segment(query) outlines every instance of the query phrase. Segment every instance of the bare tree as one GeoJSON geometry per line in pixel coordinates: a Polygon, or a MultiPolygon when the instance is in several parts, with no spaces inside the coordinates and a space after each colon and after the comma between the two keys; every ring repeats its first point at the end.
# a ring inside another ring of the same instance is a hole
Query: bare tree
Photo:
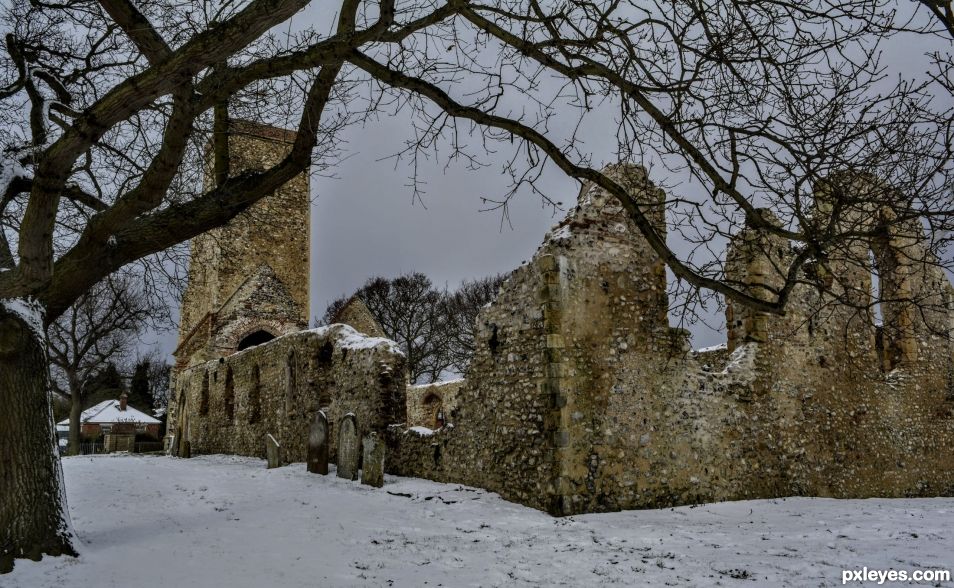
{"type": "Polygon", "coordinates": [[[501,285],[507,276],[498,273],[498,275],[465,281],[454,291],[447,294],[443,302],[443,311],[447,327],[448,349],[451,359],[450,366],[458,373],[464,373],[474,352],[477,317],[481,309],[494,300],[501,285]]]}
{"type": "MultiPolygon", "coordinates": [[[[888,211],[884,223],[908,223],[925,217],[930,240],[926,262],[947,263],[954,205],[950,179],[951,112],[948,71],[889,78],[879,60],[882,41],[891,35],[923,40],[950,17],[950,2],[672,0],[640,2],[588,1],[544,5],[535,0],[406,0],[343,0],[312,27],[282,38],[268,33],[310,3],[306,0],[201,1],[130,0],[11,0],[2,8],[6,55],[0,63],[0,124],[4,128],[0,199],[0,463],[9,468],[0,478],[0,572],[11,570],[15,558],[74,552],[58,475],[47,391],[45,325],[51,324],[106,275],[224,223],[310,166],[319,171],[334,163],[344,126],[403,110],[416,121],[403,158],[444,153],[479,168],[503,157],[514,184],[512,194],[488,199],[503,207],[552,164],[577,181],[590,181],[611,192],[684,288],[676,293],[693,300],[714,294],[764,312],[782,314],[806,263],[822,264],[849,241],[876,238],[884,227],[852,226],[841,217],[862,197],[888,211]],[[784,263],[782,284],[756,293],[725,279],[724,258],[711,245],[746,226],[798,245],[784,263]],[[229,173],[226,133],[232,116],[298,125],[294,145],[279,163],[265,170],[229,173]],[[681,236],[687,247],[674,248],[620,182],[600,171],[597,159],[636,161],[651,166],[654,179],[672,174],[691,179],[666,201],[670,240],[681,236]],[[851,181],[828,191],[835,203],[819,215],[811,191],[844,170],[861,170],[887,189],[860,194],[851,181]],[[587,152],[580,136],[597,116],[618,121],[616,141],[601,153],[587,152]],[[210,182],[203,182],[205,145],[212,144],[210,182]]],[[[950,67],[943,48],[937,67],[950,67]]]]}
{"type": "MultiPolygon", "coordinates": [[[[381,327],[387,337],[397,342],[407,357],[407,373],[411,383],[430,383],[438,380],[443,372],[451,367],[453,362],[448,346],[449,338],[447,319],[444,309],[445,294],[434,287],[430,279],[422,273],[411,273],[392,279],[373,277],[354,293],[366,306],[381,327]]],[[[322,321],[327,325],[351,297],[343,297],[330,303],[322,321]]]]}
{"type": "Polygon", "coordinates": [[[100,369],[109,362],[114,362],[132,353],[141,332],[155,313],[146,296],[135,287],[129,275],[109,276],[81,295],[73,305],[47,328],[52,387],[55,392],[70,399],[69,455],[78,454],[80,438],[80,416],[86,405],[86,394],[89,390],[89,382],[100,369]]]}
{"type": "Polygon", "coordinates": [[[148,382],[148,388],[152,397],[151,408],[155,410],[157,414],[166,412],[170,393],[170,379],[172,366],[158,350],[155,349],[137,359],[137,365],[146,365],[146,378],[148,382]]]}
{"type": "Polygon", "coordinates": [[[477,316],[480,310],[494,299],[499,288],[506,276],[500,275],[465,281],[454,291],[438,290],[424,274],[414,272],[394,279],[378,277],[371,278],[351,296],[342,296],[330,303],[318,324],[331,324],[353,296],[358,297],[367,307],[386,335],[399,343],[407,357],[409,379],[415,383],[430,383],[438,380],[449,371],[463,374],[473,353],[477,316]]]}

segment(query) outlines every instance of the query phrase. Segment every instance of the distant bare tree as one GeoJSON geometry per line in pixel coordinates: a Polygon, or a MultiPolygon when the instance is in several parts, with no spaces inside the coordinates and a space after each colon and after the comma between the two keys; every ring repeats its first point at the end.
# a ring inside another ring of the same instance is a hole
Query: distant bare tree
{"type": "Polygon", "coordinates": [[[156,313],[149,300],[134,284],[131,275],[109,276],[85,293],[64,313],[48,327],[48,342],[51,367],[51,382],[54,390],[71,401],[70,417],[69,452],[72,456],[78,453],[80,438],[80,416],[84,408],[90,380],[109,362],[117,362],[134,352],[139,335],[156,313]]]}
{"type": "MultiPolygon", "coordinates": [[[[443,310],[444,293],[434,288],[430,278],[421,273],[411,273],[392,279],[373,277],[354,293],[368,308],[381,327],[387,337],[397,342],[406,355],[408,377],[412,383],[428,383],[438,380],[443,372],[453,365],[447,346],[448,339],[446,320],[443,310]]],[[[322,319],[326,325],[350,297],[342,297],[330,304],[322,319]]]]}
{"type": "Polygon", "coordinates": [[[465,281],[455,291],[447,293],[443,302],[443,312],[445,316],[448,339],[448,349],[451,359],[451,366],[454,371],[463,374],[473,355],[475,344],[476,321],[479,311],[494,300],[500,287],[507,276],[502,274],[465,281]]]}
{"type": "Polygon", "coordinates": [[[170,385],[171,370],[172,366],[158,350],[154,350],[139,358],[139,362],[148,366],[146,372],[146,377],[148,381],[148,385],[152,398],[152,408],[157,411],[161,411],[165,412],[168,408],[169,396],[171,392],[170,385]]]}

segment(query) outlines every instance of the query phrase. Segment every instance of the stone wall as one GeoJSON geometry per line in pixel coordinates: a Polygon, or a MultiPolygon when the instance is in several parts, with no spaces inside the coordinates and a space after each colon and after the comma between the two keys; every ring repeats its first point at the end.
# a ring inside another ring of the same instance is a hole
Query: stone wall
{"type": "MultiPolygon", "coordinates": [[[[391,428],[389,467],[396,473],[483,486],[513,500],[559,514],[657,507],[710,501],[802,495],[846,497],[954,495],[954,396],[951,391],[951,286],[939,268],[924,262],[881,278],[903,284],[895,289],[928,304],[920,318],[903,319],[905,311],[889,308],[906,300],[884,303],[887,337],[909,337],[888,363],[876,344],[879,328],[863,310],[871,293],[867,245],[846,245],[846,261],[832,260],[841,277],[826,296],[807,284],[797,288],[786,316],[776,317],[729,305],[727,348],[690,353],[684,332],[668,327],[664,266],[612,198],[593,186],[581,192],[580,205],[549,235],[531,263],[519,268],[503,286],[498,300],[479,316],[479,347],[461,390],[459,416],[450,426],[429,435],[391,428]]],[[[727,275],[755,295],[769,295],[794,252],[786,241],[746,230],[734,239],[727,256],[727,275]]],[[[660,194],[638,168],[617,168],[619,174],[662,232],[660,194]]],[[[894,237],[895,259],[930,259],[913,250],[921,241],[894,237]]]]}
{"type": "MultiPolygon", "coordinates": [[[[901,232],[871,232],[879,239],[849,242],[822,264],[810,265],[784,316],[774,316],[727,304],[728,338],[725,347],[691,352],[687,332],[668,326],[665,266],[614,199],[596,186],[585,185],[575,208],[547,237],[531,261],[516,269],[503,284],[495,301],[478,314],[475,353],[462,382],[405,388],[404,360],[393,341],[368,338],[341,324],[289,336],[186,371],[177,382],[181,418],[171,417],[194,451],[263,455],[266,432],[282,442],[291,461],[303,461],[307,426],[319,408],[325,408],[332,424],[354,412],[362,436],[373,430],[387,440],[387,472],[483,487],[511,500],[559,515],[728,500],[799,495],[845,497],[954,495],[954,288],[924,249],[919,227],[901,225],[901,232]],[[892,295],[881,302],[884,325],[877,325],[871,316],[871,258],[892,295]],[[437,429],[436,398],[447,420],[437,429]]],[[[727,278],[755,296],[771,296],[795,250],[785,240],[748,229],[733,238],[726,259],[727,278]]],[[[625,186],[664,239],[663,193],[652,185],[640,167],[617,166],[609,171],[625,186]]],[[[846,222],[885,221],[890,211],[850,215],[846,222]]],[[[821,191],[815,220],[823,218],[827,196],[821,191]]]]}
{"type": "Polygon", "coordinates": [[[170,403],[170,433],[190,442],[192,454],[223,453],[265,457],[265,434],[270,434],[281,444],[287,461],[305,461],[308,429],[320,409],[327,415],[332,432],[331,455],[334,456],[337,423],[346,415],[354,414],[361,437],[373,431],[383,434],[392,423],[406,423],[406,407],[403,354],[391,340],[363,336],[346,325],[334,325],[288,335],[218,360],[207,362],[180,372],[174,385],[174,402],[170,403]]]}

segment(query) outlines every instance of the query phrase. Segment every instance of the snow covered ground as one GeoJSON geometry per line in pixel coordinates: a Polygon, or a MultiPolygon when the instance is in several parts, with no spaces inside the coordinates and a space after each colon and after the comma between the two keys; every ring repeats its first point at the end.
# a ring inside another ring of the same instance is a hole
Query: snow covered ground
{"type": "Polygon", "coordinates": [[[497,495],[470,488],[388,476],[384,489],[374,489],[331,476],[308,475],[302,463],[268,471],[261,460],[224,456],[197,457],[190,460],[140,456],[89,456],[63,459],[71,514],[82,541],[80,558],[47,558],[38,563],[19,561],[12,575],[0,576],[0,587],[172,587],[520,586],[671,585],[690,586],[840,586],[842,568],[954,569],[954,499],[878,500],[791,499],[751,501],[669,509],[557,518],[501,500],[497,495]]]}

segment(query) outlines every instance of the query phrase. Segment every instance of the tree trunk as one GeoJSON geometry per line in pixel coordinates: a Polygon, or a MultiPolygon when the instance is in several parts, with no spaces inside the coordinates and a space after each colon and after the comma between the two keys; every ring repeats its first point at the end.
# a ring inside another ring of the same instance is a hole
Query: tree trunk
{"type": "Polygon", "coordinates": [[[68,454],[72,456],[80,454],[80,440],[81,424],[80,419],[83,409],[79,386],[70,381],[71,393],[71,402],[69,426],[69,435],[68,454]]]}
{"type": "Polygon", "coordinates": [[[60,461],[57,452],[51,404],[48,389],[48,365],[43,341],[29,324],[0,304],[0,574],[11,571],[16,558],[40,559],[44,555],[77,555],[71,544],[72,531],[67,514],[60,461]]]}

